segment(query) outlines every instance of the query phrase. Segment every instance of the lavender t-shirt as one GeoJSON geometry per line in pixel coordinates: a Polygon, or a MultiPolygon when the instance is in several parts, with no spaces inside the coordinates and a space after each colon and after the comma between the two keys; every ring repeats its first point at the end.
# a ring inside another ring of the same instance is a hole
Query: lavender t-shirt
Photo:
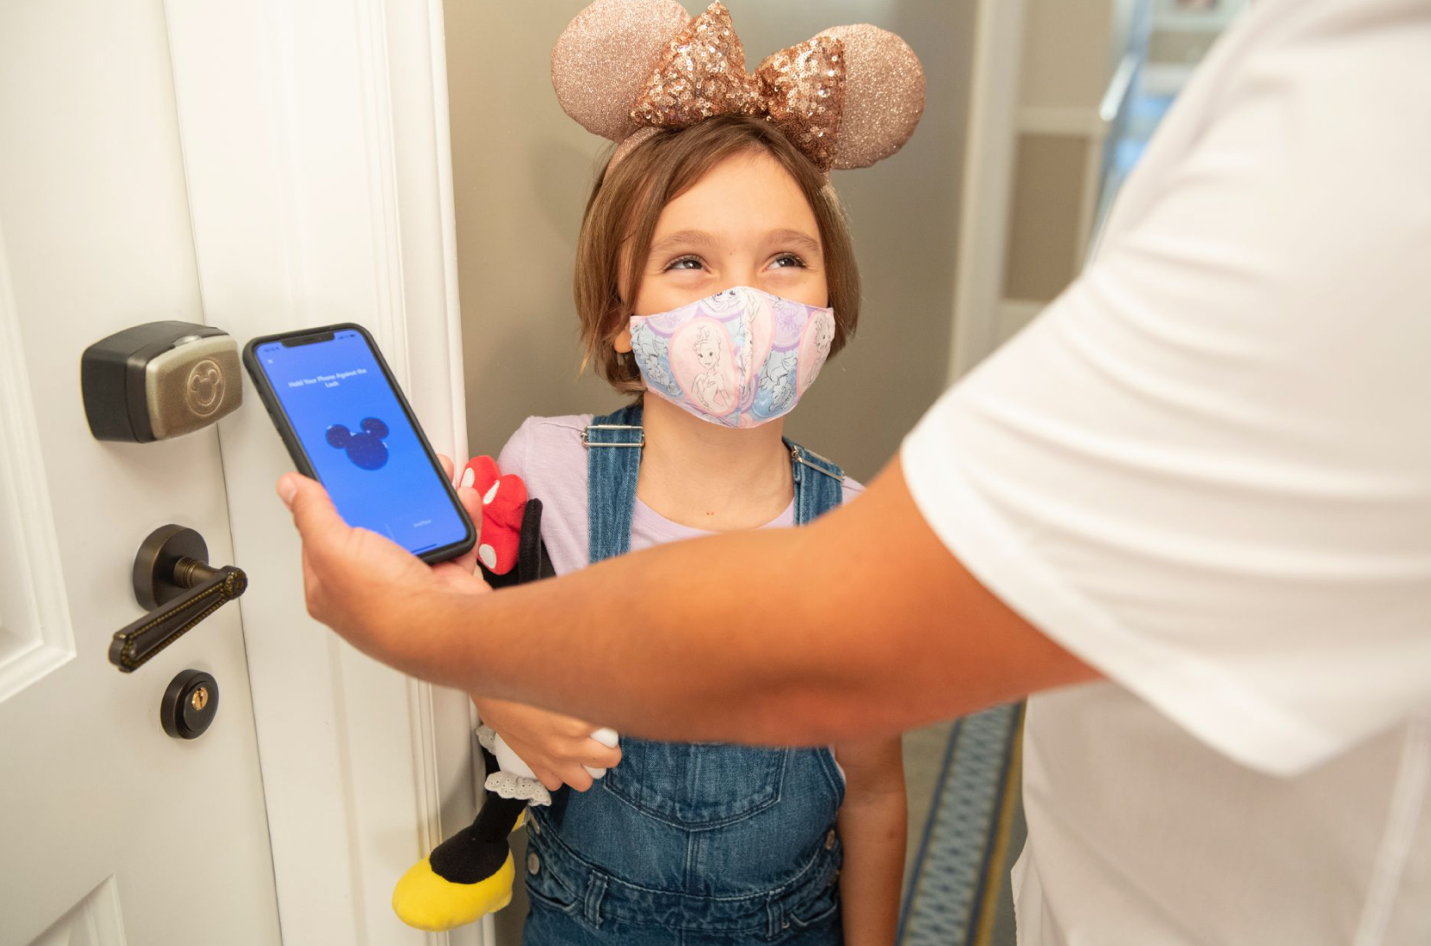
{"type": "MultiPolygon", "coordinates": [[[[508,441],[497,460],[502,474],[517,474],[525,481],[529,496],[543,502],[542,534],[555,571],[561,575],[578,569],[589,563],[589,538],[587,492],[587,449],[581,442],[582,431],[592,422],[593,414],[527,418],[508,441]]],[[[713,534],[671,521],[650,508],[638,496],[633,513],[630,551],[637,551],[663,543],[713,534]]],[[[765,528],[793,525],[793,502],[765,528]]],[[[844,478],[844,502],[848,502],[864,490],[862,486],[848,477],[844,478]]]]}

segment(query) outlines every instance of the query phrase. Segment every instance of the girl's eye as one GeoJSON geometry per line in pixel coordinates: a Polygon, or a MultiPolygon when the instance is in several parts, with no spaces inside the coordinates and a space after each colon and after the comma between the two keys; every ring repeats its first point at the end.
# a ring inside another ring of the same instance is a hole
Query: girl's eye
{"type": "Polygon", "coordinates": [[[776,257],[772,264],[776,268],[805,268],[806,265],[800,257],[792,253],[784,253],[776,257]]]}
{"type": "Polygon", "coordinates": [[[701,268],[703,264],[700,258],[695,256],[683,256],[674,260],[666,266],[665,271],[682,270],[697,270],[701,268]]]}

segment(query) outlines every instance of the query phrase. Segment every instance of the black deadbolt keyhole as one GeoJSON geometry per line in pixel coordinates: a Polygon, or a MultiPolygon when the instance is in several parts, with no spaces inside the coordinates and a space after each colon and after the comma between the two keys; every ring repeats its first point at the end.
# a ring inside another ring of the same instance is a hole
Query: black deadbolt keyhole
{"type": "Polygon", "coordinates": [[[182,672],[173,679],[167,688],[161,704],[161,722],[166,733],[175,738],[193,739],[203,734],[210,726],[217,712],[219,699],[219,691],[215,678],[207,672],[190,669],[182,672]]]}

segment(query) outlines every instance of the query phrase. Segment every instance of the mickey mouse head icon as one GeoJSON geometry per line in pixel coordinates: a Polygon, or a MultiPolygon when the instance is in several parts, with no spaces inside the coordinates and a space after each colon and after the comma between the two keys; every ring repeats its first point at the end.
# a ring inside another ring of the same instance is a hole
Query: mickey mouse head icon
{"type": "Polygon", "coordinates": [[[387,425],[379,419],[371,417],[364,419],[360,425],[361,433],[352,433],[346,426],[339,424],[328,426],[326,433],[327,442],[334,448],[346,450],[349,459],[358,467],[367,470],[377,470],[386,464],[389,454],[388,449],[383,440],[390,433],[387,425]]]}
{"type": "Polygon", "coordinates": [[[225,381],[222,371],[213,359],[203,359],[192,368],[187,380],[186,401],[195,414],[201,417],[206,417],[214,413],[221,404],[225,390],[225,381]]]}

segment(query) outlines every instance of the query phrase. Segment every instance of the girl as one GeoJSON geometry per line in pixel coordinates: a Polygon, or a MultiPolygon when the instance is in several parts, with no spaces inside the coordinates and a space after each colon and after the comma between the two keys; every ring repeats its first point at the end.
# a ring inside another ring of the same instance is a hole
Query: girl
{"type": "MultiPolygon", "coordinates": [[[[858,277],[844,221],[822,168],[774,122],[738,109],[625,138],[592,192],[579,239],[575,292],[588,362],[633,404],[612,414],[528,419],[499,456],[502,472],[521,475],[531,497],[544,501],[543,538],[558,575],[623,552],[711,532],[800,525],[861,491],[834,464],[783,439],[783,417],[854,330],[858,314],[858,277]]],[[[569,783],[548,808],[531,808],[526,873],[531,906],[523,941],[534,946],[586,943],[704,943],[879,944],[894,942],[907,825],[900,740],[799,749],[661,743],[628,738],[614,751],[588,738],[595,726],[533,708],[478,698],[481,716],[552,790],[569,783]],[[584,766],[610,769],[595,788],[584,766]]],[[[670,40],[671,72],[651,77],[669,91],[672,77],[708,90],[690,67],[724,38],[740,48],[718,3],[670,40]]],[[[611,10],[624,17],[641,4],[603,0],[581,14],[567,33],[590,37],[611,10]]],[[[835,72],[847,50],[837,39],[821,48],[835,72]]],[[[779,613],[751,613],[748,620],[778,623],[779,613]]],[[[709,595],[740,595],[739,587],[710,587],[709,595]]],[[[808,628],[811,647],[819,647],[819,628],[808,628]]],[[[831,87],[823,74],[807,91],[831,87]]],[[[565,52],[558,44],[554,75],[565,52]]]]}

